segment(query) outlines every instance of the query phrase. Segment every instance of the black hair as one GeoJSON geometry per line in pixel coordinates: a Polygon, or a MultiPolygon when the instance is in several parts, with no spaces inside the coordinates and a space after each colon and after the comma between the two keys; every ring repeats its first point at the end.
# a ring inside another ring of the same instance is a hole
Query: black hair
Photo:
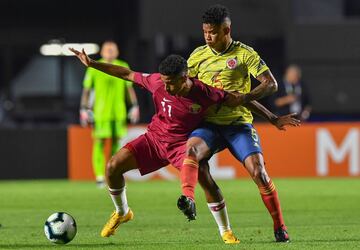
{"type": "Polygon", "coordinates": [[[159,73],[165,75],[169,76],[170,75],[178,75],[184,72],[187,72],[187,62],[182,56],[173,54],[168,56],[159,64],[159,73]]]}
{"type": "Polygon", "coordinates": [[[220,25],[221,24],[225,21],[226,17],[230,19],[230,14],[229,10],[225,6],[217,4],[210,7],[205,11],[202,17],[203,21],[203,23],[210,24],[220,25]]]}

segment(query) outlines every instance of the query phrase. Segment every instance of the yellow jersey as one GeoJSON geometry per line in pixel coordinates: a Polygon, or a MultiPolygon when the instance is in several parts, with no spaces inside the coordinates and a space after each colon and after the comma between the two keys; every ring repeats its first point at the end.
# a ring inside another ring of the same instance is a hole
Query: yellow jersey
{"type": "MultiPolygon", "coordinates": [[[[207,45],[201,46],[195,49],[190,56],[188,60],[189,76],[197,78],[204,83],[214,87],[222,89],[229,92],[233,91],[237,91],[241,93],[248,93],[251,89],[251,81],[250,74],[255,78],[262,73],[269,69],[265,63],[260,57],[254,49],[238,41],[232,41],[229,47],[223,53],[218,53],[212,49],[207,45]]],[[[247,108],[240,106],[235,108],[222,105],[214,105],[208,109],[206,116],[206,121],[221,125],[234,125],[246,123],[252,123],[253,119],[251,112],[247,108]]]]}

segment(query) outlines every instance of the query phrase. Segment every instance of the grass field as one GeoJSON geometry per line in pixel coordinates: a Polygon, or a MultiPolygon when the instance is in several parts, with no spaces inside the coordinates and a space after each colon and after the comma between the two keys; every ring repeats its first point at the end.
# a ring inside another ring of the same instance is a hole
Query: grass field
{"type": "Polygon", "coordinates": [[[255,185],[248,178],[230,181],[218,181],[225,195],[233,229],[241,240],[241,245],[224,245],[218,235],[217,228],[208,210],[201,189],[197,189],[198,220],[188,223],[185,218],[177,209],[175,204],[180,191],[178,182],[155,181],[145,182],[129,182],[128,187],[128,200],[135,214],[135,219],[127,224],[121,225],[116,235],[108,239],[100,238],[99,232],[113,209],[111,201],[106,191],[97,189],[93,182],[45,181],[0,181],[0,249],[197,249],[360,249],[360,179],[277,179],[275,182],[279,191],[285,218],[292,240],[291,244],[279,244],[273,242],[272,222],[263,205],[255,185]],[[43,228],[44,220],[55,211],[66,211],[75,217],[78,227],[78,233],[74,240],[65,246],[60,246],[48,242],[44,235],[43,228]]]}

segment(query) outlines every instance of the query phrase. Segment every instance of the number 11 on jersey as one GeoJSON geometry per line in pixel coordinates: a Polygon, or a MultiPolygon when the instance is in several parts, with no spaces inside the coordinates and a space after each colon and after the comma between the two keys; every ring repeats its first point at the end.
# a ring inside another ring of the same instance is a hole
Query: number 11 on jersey
{"type": "Polygon", "coordinates": [[[167,110],[168,116],[171,117],[171,114],[172,106],[168,104],[167,106],[166,103],[163,101],[161,101],[162,106],[163,108],[163,110],[166,114],[166,108],[167,110]]]}

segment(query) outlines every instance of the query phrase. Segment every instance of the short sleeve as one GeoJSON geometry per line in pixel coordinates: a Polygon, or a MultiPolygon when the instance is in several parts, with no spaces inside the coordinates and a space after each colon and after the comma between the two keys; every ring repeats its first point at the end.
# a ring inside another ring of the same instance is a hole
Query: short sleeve
{"type": "Polygon", "coordinates": [[[227,94],[225,91],[216,88],[205,84],[200,81],[193,79],[195,83],[195,89],[191,93],[200,103],[200,104],[206,108],[214,104],[219,104],[225,101],[227,94]]]}
{"type": "Polygon", "coordinates": [[[152,93],[154,93],[157,88],[161,86],[161,83],[160,74],[157,73],[153,74],[149,74],[137,72],[135,72],[134,78],[134,82],[142,87],[146,89],[152,93]]]}
{"type": "Polygon", "coordinates": [[[87,89],[93,88],[94,87],[93,84],[94,80],[93,71],[91,68],[87,68],[87,70],[86,70],[83,82],[83,87],[87,89]]]}
{"type": "Polygon", "coordinates": [[[247,66],[248,70],[253,77],[255,78],[257,77],[264,72],[269,69],[265,62],[261,59],[257,52],[253,50],[252,50],[247,53],[246,61],[245,62],[247,66]]]}

